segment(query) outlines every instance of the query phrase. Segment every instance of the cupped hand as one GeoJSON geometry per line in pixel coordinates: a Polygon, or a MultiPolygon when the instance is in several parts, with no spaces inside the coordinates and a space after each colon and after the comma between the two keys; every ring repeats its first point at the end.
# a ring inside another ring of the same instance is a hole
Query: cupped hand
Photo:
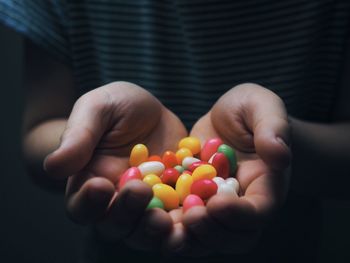
{"type": "Polygon", "coordinates": [[[122,190],[117,189],[119,177],[128,167],[128,157],[133,146],[138,143],[146,144],[151,154],[160,154],[167,150],[175,150],[180,139],[186,136],[187,132],[180,120],[147,91],[133,84],[125,82],[115,82],[93,90],[80,97],[75,104],[69,118],[58,149],[47,157],[44,163],[44,167],[48,173],[57,178],[64,178],[69,177],[66,190],[66,205],[69,216],[75,221],[85,224],[94,223],[97,227],[99,234],[104,238],[115,241],[123,240],[130,246],[137,249],[146,250],[159,246],[162,240],[172,228],[172,220],[168,213],[159,209],[144,210],[152,196],[152,189],[141,181],[129,181],[122,190]]]}
{"type": "Polygon", "coordinates": [[[197,122],[191,131],[191,135],[199,138],[203,144],[209,138],[219,137],[236,149],[239,165],[236,173],[236,177],[240,184],[240,196],[222,195],[215,195],[208,202],[205,207],[193,207],[184,214],[179,209],[171,214],[176,222],[174,229],[167,245],[170,252],[185,256],[203,256],[214,252],[225,253],[244,253],[253,248],[257,241],[265,222],[270,218],[273,213],[283,202],[287,193],[289,179],[285,169],[289,166],[291,155],[289,147],[289,128],[285,106],[279,97],[272,92],[260,86],[253,84],[243,84],[233,88],[221,97],[208,113],[197,122]]]}

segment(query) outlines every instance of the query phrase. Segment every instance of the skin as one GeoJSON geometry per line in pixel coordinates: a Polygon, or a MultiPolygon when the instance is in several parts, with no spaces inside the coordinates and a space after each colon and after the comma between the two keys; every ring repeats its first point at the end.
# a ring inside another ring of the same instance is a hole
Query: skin
{"type": "MultiPolygon", "coordinates": [[[[309,123],[295,119],[287,115],[283,102],[271,91],[255,84],[244,84],[232,89],[222,96],[208,113],[195,124],[190,134],[199,138],[203,143],[206,139],[218,136],[237,149],[239,162],[237,177],[241,184],[243,196],[239,197],[216,196],[210,199],[206,207],[195,207],[184,213],[179,209],[167,213],[158,209],[144,211],[151,197],[151,189],[142,182],[131,181],[120,191],[116,187],[119,176],[127,166],[127,158],[132,146],[137,143],[146,143],[152,154],[159,154],[166,150],[175,150],[179,139],[186,136],[187,132],[180,120],[147,91],[131,83],[121,82],[112,83],[88,92],[74,102],[74,83],[71,70],[30,44],[26,42],[26,79],[28,94],[23,127],[23,150],[25,159],[35,181],[45,188],[56,189],[66,185],[66,204],[68,215],[76,222],[95,226],[102,238],[111,241],[121,241],[135,249],[149,251],[162,245],[165,254],[200,257],[213,252],[230,253],[240,253],[248,251],[254,246],[265,223],[282,204],[287,194],[290,175],[287,168],[290,163],[291,151],[288,145],[292,145],[294,158],[292,164],[296,176],[313,181],[314,174],[303,168],[320,163],[332,167],[335,174],[342,171],[349,159],[350,143],[346,136],[338,136],[339,132],[350,133],[349,116],[340,109],[342,122],[330,125],[309,123]],[[305,152],[311,156],[312,163],[304,156],[305,152]],[[328,152],[326,163],[321,153],[328,152]],[[334,143],[344,146],[335,149],[334,143]],[[38,74],[46,70],[46,74],[38,74]]],[[[340,91],[340,99],[349,92],[345,89],[340,91]]],[[[325,170],[321,170],[317,177],[326,177],[325,170]]],[[[306,189],[312,189],[313,185],[306,185],[306,189]]],[[[338,101],[338,105],[347,105],[338,101]]]]}

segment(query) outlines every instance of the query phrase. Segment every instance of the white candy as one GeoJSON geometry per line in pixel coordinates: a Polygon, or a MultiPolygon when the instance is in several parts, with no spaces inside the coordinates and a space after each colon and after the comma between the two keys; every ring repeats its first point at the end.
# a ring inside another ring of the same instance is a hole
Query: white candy
{"type": "Polygon", "coordinates": [[[165,169],[165,167],[163,163],[156,161],[151,161],[147,162],[144,162],[139,165],[138,168],[140,171],[143,177],[149,174],[155,174],[159,176],[162,174],[165,169]]]}
{"type": "Polygon", "coordinates": [[[222,184],[225,184],[225,179],[224,179],[221,177],[214,177],[212,180],[216,183],[218,187],[222,184]]]}
{"type": "Polygon", "coordinates": [[[217,194],[220,194],[233,195],[237,196],[237,194],[234,189],[233,187],[228,184],[225,183],[218,186],[217,194]]]}
{"type": "Polygon", "coordinates": [[[198,159],[193,157],[185,157],[182,162],[182,166],[186,169],[193,163],[201,161],[201,160],[198,159]]]}
{"type": "Polygon", "coordinates": [[[229,178],[228,178],[225,180],[226,184],[230,185],[231,186],[232,186],[236,193],[239,193],[239,188],[240,188],[238,180],[232,177],[231,177],[229,178]]]}

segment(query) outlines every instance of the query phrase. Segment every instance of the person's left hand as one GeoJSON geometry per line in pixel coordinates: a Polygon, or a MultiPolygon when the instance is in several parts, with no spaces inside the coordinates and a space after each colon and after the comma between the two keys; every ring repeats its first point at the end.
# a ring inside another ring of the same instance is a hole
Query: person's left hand
{"type": "Polygon", "coordinates": [[[283,204],[288,188],[289,179],[285,170],[289,165],[291,154],[289,147],[289,128],[286,111],[282,100],[272,92],[260,86],[253,84],[242,84],[232,89],[222,96],[208,113],[195,124],[191,132],[191,136],[198,137],[203,144],[207,139],[218,137],[222,138],[224,142],[236,149],[239,165],[236,173],[236,177],[240,184],[240,196],[214,195],[208,202],[205,207],[193,207],[184,214],[181,209],[170,212],[174,222],[174,226],[166,247],[169,252],[182,256],[204,256],[214,252],[225,253],[245,253],[252,249],[256,243],[266,220],[270,218],[276,208],[283,204]]]}

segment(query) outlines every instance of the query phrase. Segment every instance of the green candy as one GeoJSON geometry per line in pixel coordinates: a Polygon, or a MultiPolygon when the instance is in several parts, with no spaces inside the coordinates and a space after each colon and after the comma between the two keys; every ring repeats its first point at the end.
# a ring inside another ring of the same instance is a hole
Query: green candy
{"type": "Polygon", "coordinates": [[[176,169],[181,175],[183,173],[185,169],[183,169],[185,168],[180,165],[177,165],[173,168],[176,169]]]}
{"type": "Polygon", "coordinates": [[[158,198],[157,197],[153,197],[149,203],[147,207],[147,209],[157,208],[164,209],[164,205],[162,201],[158,198]]]}
{"type": "Polygon", "coordinates": [[[237,160],[235,150],[231,147],[225,144],[223,144],[219,146],[217,152],[223,153],[228,159],[230,163],[231,173],[235,173],[235,172],[237,168],[237,160]]]}

